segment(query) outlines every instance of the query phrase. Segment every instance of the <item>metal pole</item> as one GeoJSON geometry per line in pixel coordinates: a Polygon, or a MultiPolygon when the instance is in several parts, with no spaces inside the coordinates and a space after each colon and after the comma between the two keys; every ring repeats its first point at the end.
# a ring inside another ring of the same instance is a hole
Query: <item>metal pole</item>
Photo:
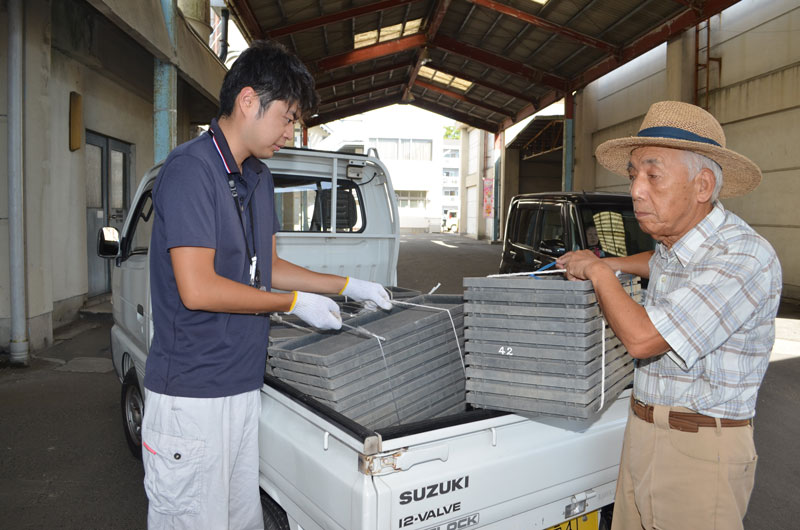
{"type": "Polygon", "coordinates": [[[574,96],[569,90],[565,96],[565,116],[563,134],[563,159],[564,187],[563,191],[573,191],[574,147],[573,137],[574,119],[574,96]]]}
{"type": "Polygon", "coordinates": [[[8,163],[9,239],[11,324],[10,335],[10,359],[12,363],[28,365],[29,359],[29,346],[26,329],[25,266],[24,242],[23,238],[25,229],[24,220],[23,173],[23,97],[23,9],[21,0],[9,0],[8,8],[8,163]]]}
{"type": "MultiPolygon", "coordinates": [[[[154,158],[156,163],[163,161],[169,153],[177,144],[177,70],[174,64],[154,58],[154,158]]],[[[175,0],[160,0],[167,30],[174,50],[176,39],[175,34],[176,12],[176,5],[175,0]]]]}

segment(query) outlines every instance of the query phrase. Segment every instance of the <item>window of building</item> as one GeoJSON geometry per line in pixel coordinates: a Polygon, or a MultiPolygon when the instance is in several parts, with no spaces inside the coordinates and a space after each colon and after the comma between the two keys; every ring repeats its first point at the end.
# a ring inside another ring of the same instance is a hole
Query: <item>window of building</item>
{"type": "Polygon", "coordinates": [[[386,138],[371,138],[369,141],[370,147],[375,147],[378,151],[379,156],[384,160],[403,160],[426,161],[432,160],[432,141],[425,139],[408,139],[386,138]]]}
{"type": "Polygon", "coordinates": [[[443,177],[458,177],[459,175],[459,168],[443,168],[442,173],[443,177]]]}
{"type": "Polygon", "coordinates": [[[446,159],[458,159],[460,156],[460,150],[456,148],[457,149],[451,148],[447,148],[443,149],[443,157],[446,159]]]}
{"type": "Polygon", "coordinates": [[[458,195],[458,188],[443,188],[443,196],[446,197],[457,197],[458,195]]]}
{"type": "Polygon", "coordinates": [[[396,192],[399,208],[417,208],[424,209],[426,206],[426,198],[427,192],[423,190],[401,190],[396,192]]]}

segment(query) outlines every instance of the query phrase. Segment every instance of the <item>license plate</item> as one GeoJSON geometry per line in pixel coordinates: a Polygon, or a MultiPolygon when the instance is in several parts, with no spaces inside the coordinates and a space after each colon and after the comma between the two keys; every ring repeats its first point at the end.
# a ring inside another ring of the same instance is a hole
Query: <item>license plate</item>
{"type": "Polygon", "coordinates": [[[597,511],[591,512],[553,526],[546,530],[598,530],[599,526],[599,510],[597,511]]]}

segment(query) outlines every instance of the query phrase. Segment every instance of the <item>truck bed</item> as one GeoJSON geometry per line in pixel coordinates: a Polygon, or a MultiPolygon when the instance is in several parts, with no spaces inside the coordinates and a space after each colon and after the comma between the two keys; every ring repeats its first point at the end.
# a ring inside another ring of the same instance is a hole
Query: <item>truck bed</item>
{"type": "Polygon", "coordinates": [[[261,487],[287,511],[291,528],[359,530],[408,528],[414,530],[446,528],[453,522],[460,528],[520,529],[547,528],[572,517],[598,509],[613,502],[622,438],[629,408],[630,390],[626,390],[593,424],[555,418],[530,419],[509,413],[478,409],[440,418],[373,430],[356,423],[274,377],[266,375],[262,389],[262,411],[260,429],[261,487]]]}

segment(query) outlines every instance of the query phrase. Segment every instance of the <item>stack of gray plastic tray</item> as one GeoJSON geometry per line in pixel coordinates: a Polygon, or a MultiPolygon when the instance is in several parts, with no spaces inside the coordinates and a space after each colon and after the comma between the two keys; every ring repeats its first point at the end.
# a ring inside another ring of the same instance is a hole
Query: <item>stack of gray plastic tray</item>
{"type": "MultiPolygon", "coordinates": [[[[309,326],[296,316],[281,313],[270,324],[269,344],[274,345],[289,340],[304,336],[313,332],[309,326]]],[[[363,304],[352,300],[342,295],[329,296],[340,306],[342,319],[346,321],[364,311],[363,304]]],[[[419,291],[393,286],[385,287],[392,300],[403,300],[421,295],[419,291]]]]}
{"type": "MultiPolygon", "coordinates": [[[[516,276],[493,278],[465,278],[465,324],[467,376],[467,402],[476,407],[508,411],[531,417],[542,415],[565,417],[592,421],[617,397],[633,379],[633,360],[603,319],[591,281],[568,282],[561,276],[538,277],[516,276]]],[[[619,280],[635,300],[640,303],[642,292],[639,278],[623,274],[619,280]]]]}
{"type": "Polygon", "coordinates": [[[462,357],[464,341],[463,301],[460,296],[442,295],[426,295],[401,300],[428,307],[395,304],[390,312],[379,310],[354,317],[344,321],[350,326],[359,327],[385,339],[380,341],[347,328],[334,332],[312,333],[270,346],[268,362],[271,373],[297,389],[350,418],[372,429],[421,420],[466,410],[464,361],[462,357]]]}

